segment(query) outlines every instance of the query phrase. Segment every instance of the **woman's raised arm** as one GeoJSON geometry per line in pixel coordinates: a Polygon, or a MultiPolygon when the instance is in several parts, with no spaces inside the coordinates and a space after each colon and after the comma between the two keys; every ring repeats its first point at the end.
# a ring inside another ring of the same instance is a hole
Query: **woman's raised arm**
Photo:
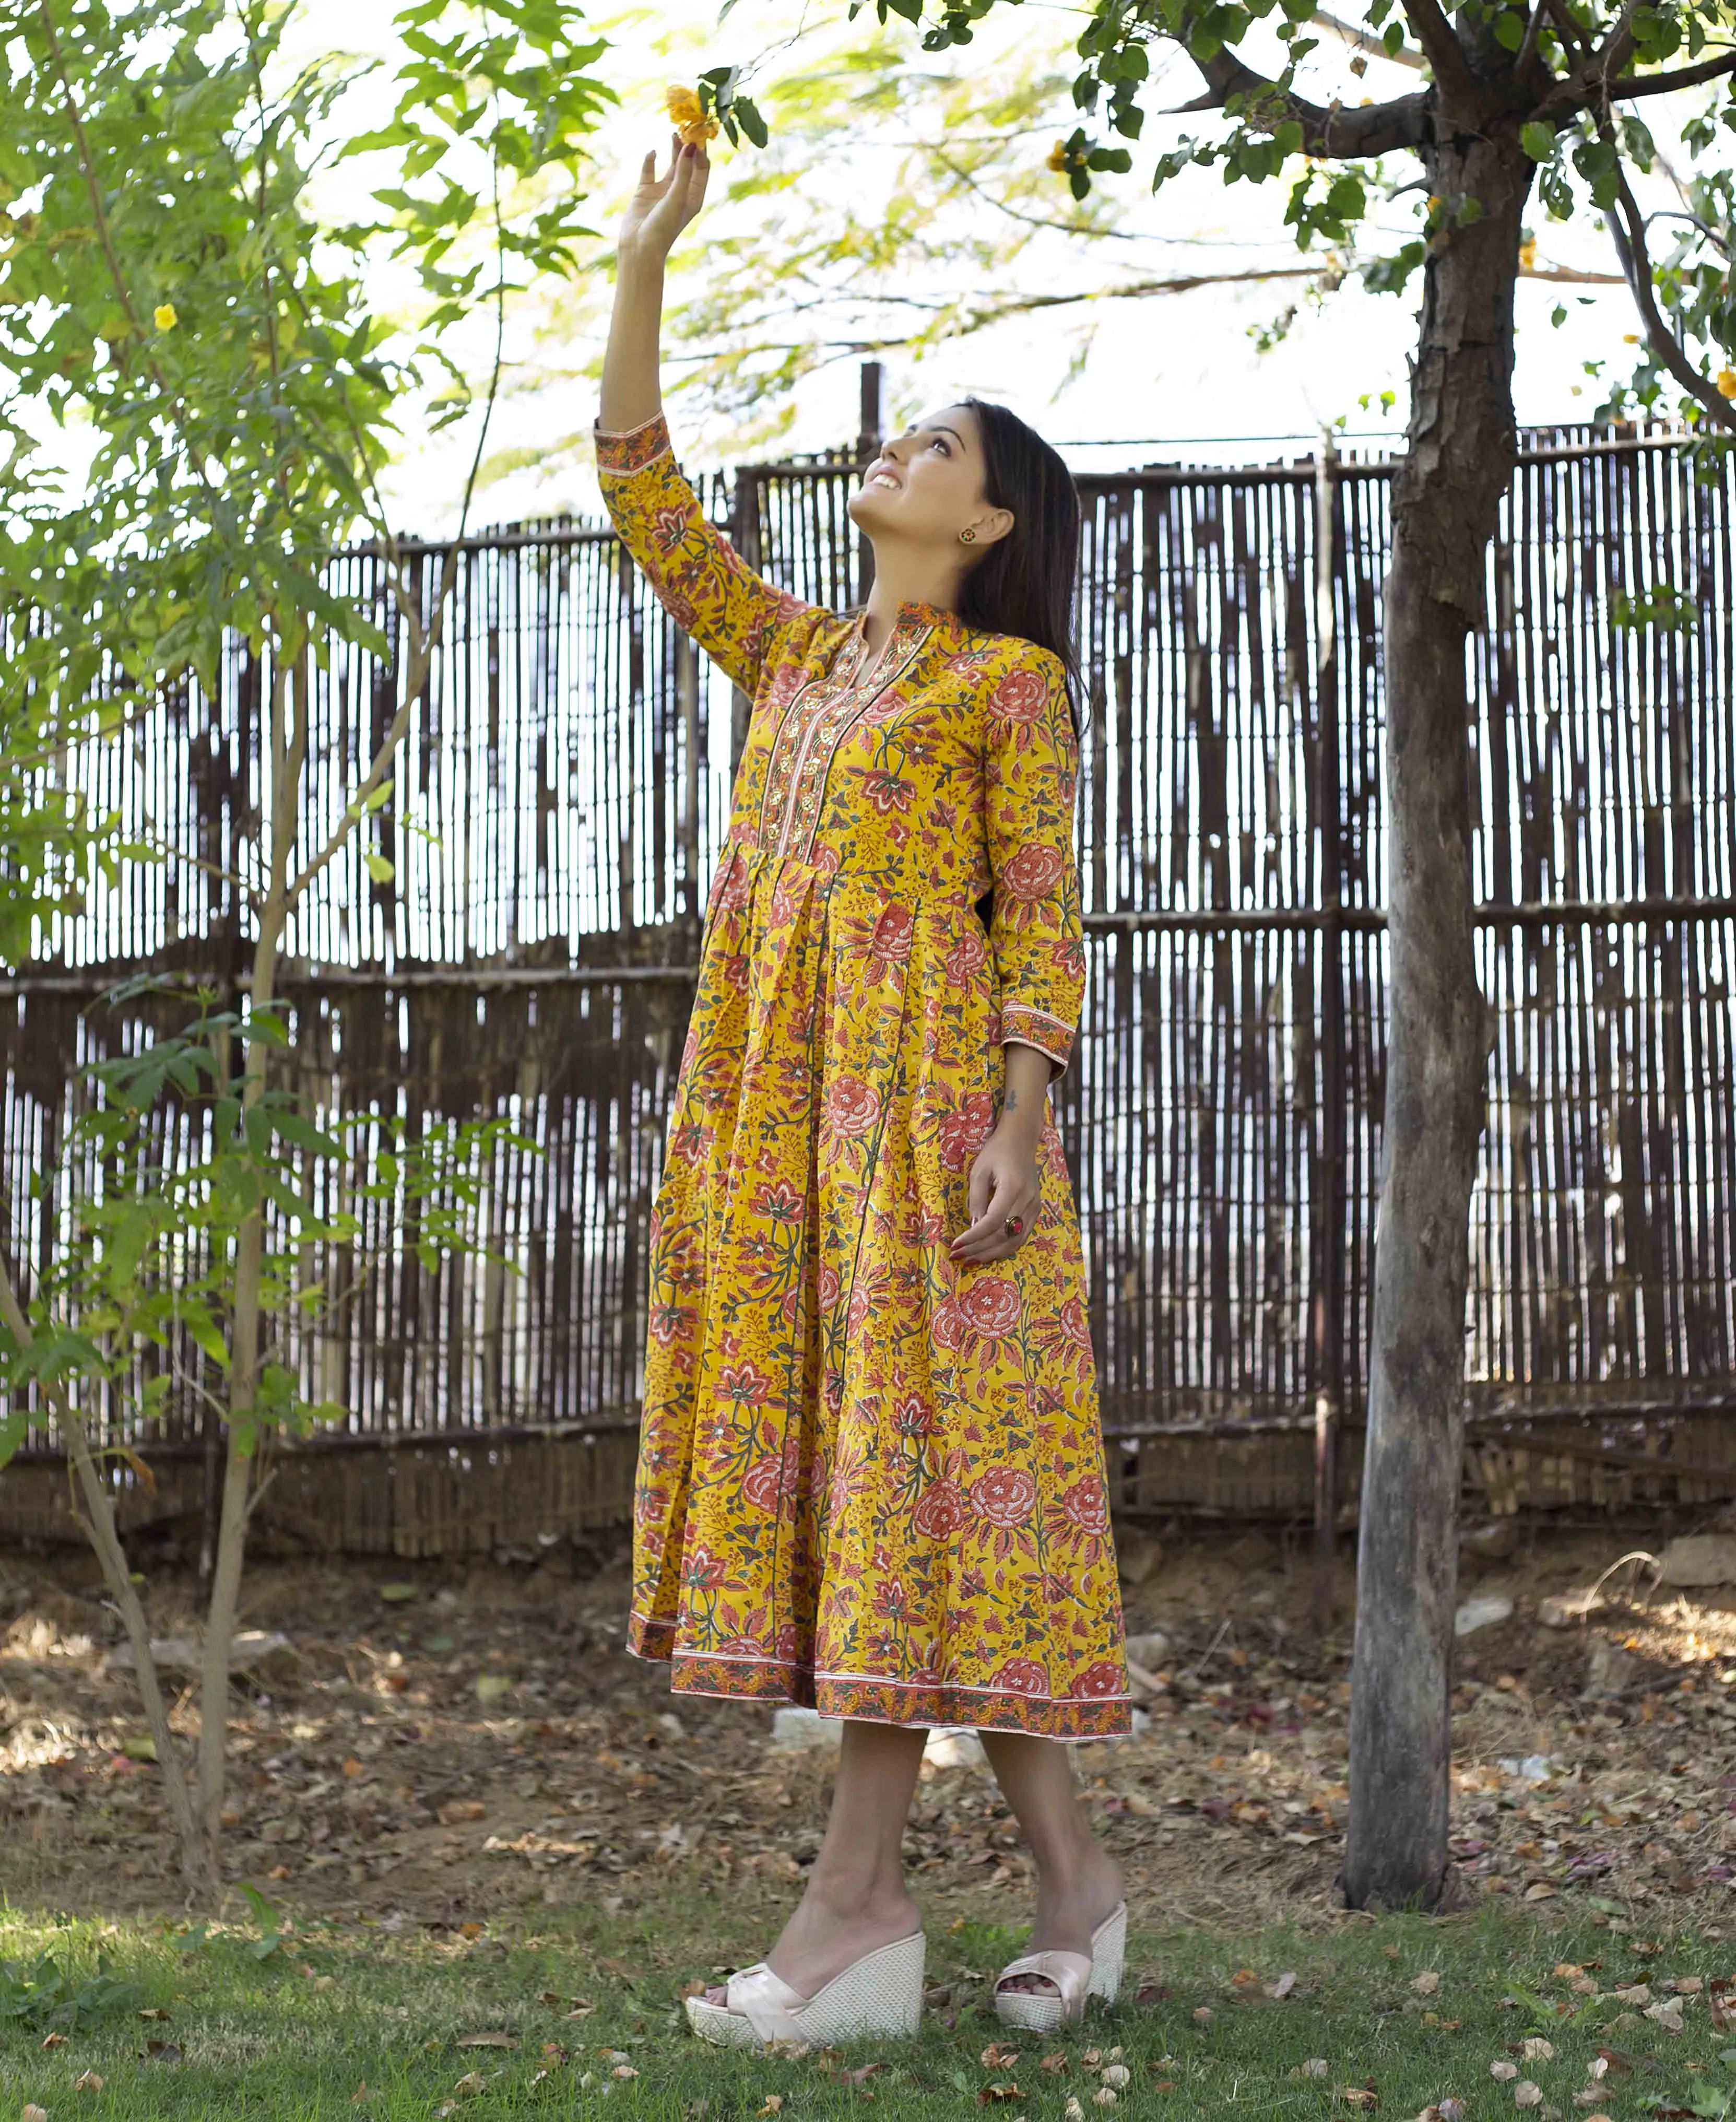
{"type": "Polygon", "coordinates": [[[683,145],[678,136],[674,142],[670,170],[660,181],[656,178],[655,155],[646,156],[639,183],[625,216],[618,245],[617,287],[602,376],[600,427],[606,432],[621,435],[642,427],[660,413],[660,358],[661,313],[667,258],[674,242],[702,206],[711,165],[701,147],[683,145]]]}
{"type": "Polygon", "coordinates": [[[600,483],[615,528],[665,609],[750,697],[784,650],[789,624],[811,610],[755,574],[707,517],[676,464],[660,408],[659,349],[665,271],[670,248],[702,204],[709,165],[702,152],[677,141],[669,173],[660,182],[648,156],[620,234],[616,297],[605,356],[596,447],[600,483]]]}

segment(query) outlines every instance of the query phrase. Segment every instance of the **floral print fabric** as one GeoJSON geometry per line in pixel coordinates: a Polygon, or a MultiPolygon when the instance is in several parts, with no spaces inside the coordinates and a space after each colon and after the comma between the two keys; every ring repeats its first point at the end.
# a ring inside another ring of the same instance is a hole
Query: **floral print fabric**
{"type": "Polygon", "coordinates": [[[632,1648],[671,1663],[676,1690],[815,1706],[825,1714],[912,1724],[959,1723],[1077,1739],[1125,1732],[1130,1718],[1078,1219],[1058,1133],[1045,1126],[1035,1226],[1010,1261],[957,1266],[946,1247],[967,1223],[969,1168],[994,1125],[1009,1040],[1068,1063],[1083,990],[1084,962],[1072,834],[1076,749],[1059,661],[1024,641],[974,632],[947,611],[907,604],[880,657],[868,656],[858,622],[792,600],[755,576],[703,516],[659,419],[628,436],[599,436],[599,468],[614,523],[665,606],[754,701],[729,830],[710,896],[700,978],[676,1089],[651,1239],[650,1317],[635,1523],[632,1648]]]}

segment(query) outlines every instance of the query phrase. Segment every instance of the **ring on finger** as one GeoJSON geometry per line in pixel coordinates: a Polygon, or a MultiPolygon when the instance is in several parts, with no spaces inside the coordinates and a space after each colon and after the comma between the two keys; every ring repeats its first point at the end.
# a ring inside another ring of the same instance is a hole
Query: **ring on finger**
{"type": "Polygon", "coordinates": [[[1007,1236],[1015,1239],[1022,1236],[1025,1228],[1024,1219],[1021,1217],[1014,1214],[1005,1218],[1003,1222],[1003,1228],[1007,1236]]]}

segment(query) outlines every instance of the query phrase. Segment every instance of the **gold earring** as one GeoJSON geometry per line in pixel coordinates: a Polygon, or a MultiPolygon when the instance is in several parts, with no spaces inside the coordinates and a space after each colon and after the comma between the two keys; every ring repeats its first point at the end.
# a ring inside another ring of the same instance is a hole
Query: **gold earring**
{"type": "Polygon", "coordinates": [[[966,544],[972,544],[975,542],[977,535],[973,528],[966,527],[959,533],[960,541],[966,544]]]}

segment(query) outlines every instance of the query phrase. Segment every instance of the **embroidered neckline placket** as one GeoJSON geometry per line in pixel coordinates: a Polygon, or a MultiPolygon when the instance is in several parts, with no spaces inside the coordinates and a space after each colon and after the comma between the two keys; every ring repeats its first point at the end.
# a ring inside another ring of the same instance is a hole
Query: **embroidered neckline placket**
{"type": "MultiPolygon", "coordinates": [[[[935,629],[924,624],[902,657],[897,653],[901,628],[896,627],[866,679],[858,676],[864,643],[860,632],[851,677],[838,684],[821,710],[809,718],[800,736],[791,767],[774,858],[781,860],[789,853],[796,815],[803,807],[803,790],[815,737],[833,703],[852,696],[851,707],[831,738],[820,788],[829,776],[830,760],[851,727],[908,670],[935,629]]],[[[819,805],[813,806],[813,824],[817,824],[819,805]]]]}

